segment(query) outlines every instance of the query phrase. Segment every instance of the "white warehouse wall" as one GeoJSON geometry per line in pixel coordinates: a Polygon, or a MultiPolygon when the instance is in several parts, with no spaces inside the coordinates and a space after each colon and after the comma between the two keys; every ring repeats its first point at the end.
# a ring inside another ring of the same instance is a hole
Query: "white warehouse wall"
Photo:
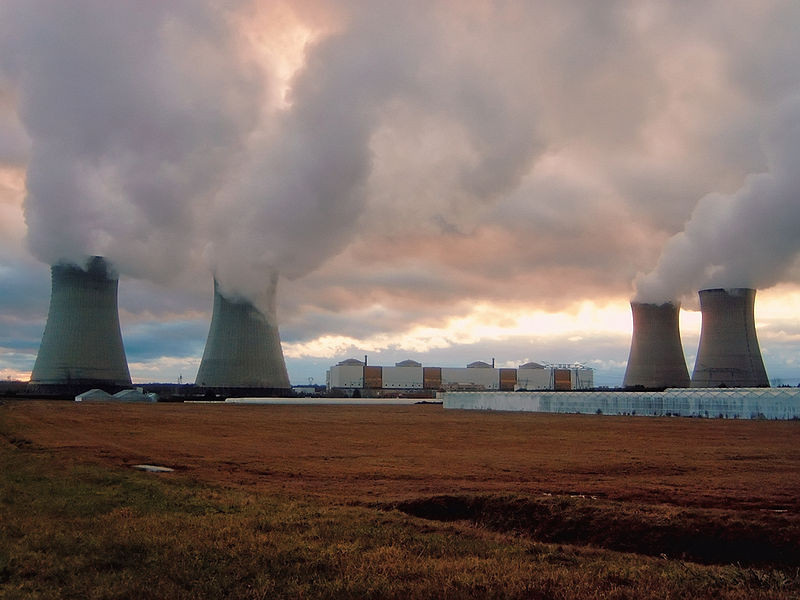
{"type": "Polygon", "coordinates": [[[328,380],[330,388],[338,388],[359,389],[364,387],[364,379],[363,375],[364,369],[363,365],[336,365],[330,368],[328,380]]]}
{"type": "Polygon", "coordinates": [[[575,390],[588,390],[594,388],[593,377],[593,370],[585,368],[579,368],[575,369],[572,369],[570,373],[572,389],[575,390]]]}
{"type": "Polygon", "coordinates": [[[446,388],[449,386],[455,387],[460,386],[482,388],[488,390],[499,390],[499,370],[492,368],[450,368],[442,367],[442,386],[446,388]]]}
{"type": "Polygon", "coordinates": [[[709,388],[671,388],[661,392],[553,392],[549,391],[531,392],[441,392],[437,394],[445,409],[458,409],[620,415],[659,416],[754,419],[759,418],[787,420],[800,418],[800,388],[741,388],[731,389],[709,388]]]}
{"type": "Polygon", "coordinates": [[[554,389],[553,376],[553,370],[550,368],[519,368],[517,371],[517,389],[530,390],[550,390],[554,389]]]}
{"type": "Polygon", "coordinates": [[[382,367],[382,387],[385,389],[423,389],[423,367],[408,367],[396,366],[394,367],[382,367]]]}

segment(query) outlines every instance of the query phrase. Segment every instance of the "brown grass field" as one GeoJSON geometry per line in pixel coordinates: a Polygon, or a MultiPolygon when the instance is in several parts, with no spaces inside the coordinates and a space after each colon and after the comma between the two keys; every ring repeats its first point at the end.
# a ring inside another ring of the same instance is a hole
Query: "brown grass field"
{"type": "Polygon", "coordinates": [[[258,406],[195,404],[131,404],[7,401],[0,408],[0,452],[3,476],[0,491],[0,598],[728,598],[800,598],[800,422],[498,413],[444,410],[438,405],[388,406],[258,406]],[[171,466],[174,473],[151,474],[129,468],[140,463],[171,466]]]}

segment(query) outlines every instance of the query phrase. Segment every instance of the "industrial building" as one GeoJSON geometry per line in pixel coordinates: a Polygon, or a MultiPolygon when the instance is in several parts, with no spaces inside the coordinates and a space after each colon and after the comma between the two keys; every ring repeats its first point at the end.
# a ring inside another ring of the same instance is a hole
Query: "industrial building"
{"type": "Polygon", "coordinates": [[[679,322],[680,304],[671,302],[658,304],[631,302],[633,322],[633,331],[630,352],[624,378],[623,387],[630,389],[656,389],[689,387],[690,381],[680,337],[679,322]]]}
{"type": "Polygon", "coordinates": [[[108,262],[101,256],[88,257],[85,267],[70,263],[59,263],[51,267],[51,296],[47,320],[38,354],[31,375],[31,384],[38,386],[58,386],[91,388],[98,387],[130,387],[131,380],[122,339],[118,311],[118,277],[108,262]]]}
{"type": "MultiPolygon", "coordinates": [[[[224,295],[215,278],[213,311],[208,337],[196,379],[196,384],[203,387],[224,388],[268,388],[276,390],[289,390],[290,386],[274,311],[266,315],[251,302],[243,298],[229,298],[224,295]]],[[[277,282],[273,280],[267,291],[266,304],[273,307],[277,282]]]]}
{"type": "Polygon", "coordinates": [[[523,392],[441,392],[437,394],[445,409],[487,410],[555,413],[645,416],[675,416],[708,418],[793,420],[800,418],[800,388],[742,388],[736,389],[714,388],[699,389],[671,388],[666,390],[649,392],[615,391],[556,392],[549,391],[523,392]]]}
{"type": "Polygon", "coordinates": [[[623,384],[626,389],[640,389],[651,390],[688,387],[699,388],[741,388],[770,387],[757,339],[754,314],[755,290],[748,288],[731,288],[727,289],[707,289],[699,291],[702,322],[699,346],[692,375],[689,379],[680,338],[679,323],[679,303],[654,304],[631,302],[633,325],[631,348],[623,384]]]}
{"type": "MultiPolygon", "coordinates": [[[[756,336],[754,310],[756,290],[747,288],[705,289],[699,292],[702,328],[694,371],[689,379],[680,338],[678,303],[651,304],[632,301],[633,333],[624,384],[627,389],[662,390],[668,388],[770,387],[756,336]]],[[[47,321],[30,382],[33,386],[49,386],[121,389],[132,385],[122,340],[117,304],[118,276],[102,256],[89,257],[84,266],[62,262],[51,267],[52,291],[47,321]]],[[[213,314],[196,384],[236,395],[246,390],[259,390],[282,395],[291,393],[274,308],[278,276],[272,276],[265,291],[264,312],[248,299],[226,296],[214,278],[213,314]]],[[[399,394],[431,394],[438,391],[565,391],[593,389],[593,370],[577,364],[567,365],[522,364],[516,368],[499,368],[479,360],[462,368],[427,366],[410,359],[388,366],[369,366],[366,360],[346,359],[327,371],[327,390],[362,391],[368,396],[399,394]]]]}
{"type": "Polygon", "coordinates": [[[692,387],[708,388],[715,387],[770,387],[757,339],[754,314],[755,290],[748,288],[730,288],[726,289],[706,289],[699,292],[702,322],[699,346],[691,383],[692,387]]]}
{"type": "Polygon", "coordinates": [[[441,367],[423,367],[421,363],[411,360],[402,361],[392,366],[371,366],[357,359],[351,358],[332,366],[326,374],[328,390],[359,391],[377,395],[391,391],[418,392],[452,391],[465,390],[469,391],[496,390],[512,391],[521,389],[530,390],[583,390],[593,388],[593,370],[579,365],[543,365],[536,363],[528,363],[517,368],[497,368],[483,361],[476,361],[463,368],[441,367]]]}

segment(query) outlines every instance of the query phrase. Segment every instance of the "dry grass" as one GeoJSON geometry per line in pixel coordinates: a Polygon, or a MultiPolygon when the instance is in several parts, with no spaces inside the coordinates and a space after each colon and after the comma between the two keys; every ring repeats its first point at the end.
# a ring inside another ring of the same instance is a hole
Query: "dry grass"
{"type": "Polygon", "coordinates": [[[428,405],[400,407],[145,405],[9,402],[0,407],[3,471],[0,517],[5,524],[0,549],[0,597],[133,597],[618,598],[792,598],[800,596],[800,516],[800,423],[463,412],[428,405]],[[134,472],[126,466],[143,462],[173,466],[177,472],[163,476],[134,472]]]}

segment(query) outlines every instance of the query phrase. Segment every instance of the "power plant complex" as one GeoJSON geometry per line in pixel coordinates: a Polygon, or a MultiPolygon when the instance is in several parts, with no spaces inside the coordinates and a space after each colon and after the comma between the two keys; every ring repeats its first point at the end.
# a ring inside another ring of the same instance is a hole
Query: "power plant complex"
{"type": "Polygon", "coordinates": [[[51,266],[52,289],[48,316],[40,348],[31,375],[31,383],[37,385],[65,385],[91,387],[122,387],[132,385],[122,339],[118,313],[118,277],[102,257],[94,256],[89,258],[85,266],[63,263],[51,266]]]}
{"type": "Polygon", "coordinates": [[[768,387],[769,383],[758,344],[755,326],[754,307],[756,290],[748,288],[703,289],[699,293],[702,318],[700,341],[693,374],[690,381],[681,343],[678,318],[679,303],[652,304],[632,302],[633,328],[631,348],[623,385],[630,389],[659,389],[689,387],[705,388],[728,387],[768,387]]]}
{"type": "Polygon", "coordinates": [[[651,304],[647,303],[631,302],[633,329],[631,347],[623,384],[627,388],[643,388],[647,389],[673,387],[689,387],[690,381],[680,337],[679,322],[680,303],[651,304]]]}
{"type": "Polygon", "coordinates": [[[755,290],[746,288],[708,289],[699,292],[702,317],[702,326],[699,346],[691,383],[691,387],[768,387],[769,385],[756,334],[754,312],[755,290]]]}
{"type": "MultiPolygon", "coordinates": [[[[258,388],[289,389],[290,385],[282,351],[277,323],[273,312],[265,314],[244,298],[229,298],[222,294],[215,278],[213,311],[210,328],[205,348],[196,379],[196,384],[203,387],[228,388],[258,388]]],[[[274,305],[275,284],[269,287],[267,302],[270,306],[274,305]]]]}
{"type": "Polygon", "coordinates": [[[511,394],[489,391],[478,393],[458,391],[439,394],[445,408],[475,410],[499,410],[535,412],[748,419],[800,419],[800,388],[770,388],[756,336],[754,313],[755,290],[747,288],[704,289],[699,292],[702,320],[699,347],[691,380],[689,379],[681,344],[678,319],[679,306],[673,303],[655,304],[632,302],[633,330],[630,354],[624,381],[627,392],[605,391],[569,392],[533,391],[511,394]]]}
{"type": "MultiPolygon", "coordinates": [[[[678,303],[631,302],[633,325],[630,352],[623,384],[626,389],[660,391],[687,388],[763,388],[769,385],[757,339],[754,314],[755,290],[747,288],[709,289],[699,291],[702,325],[694,373],[689,377],[680,337],[678,303]]],[[[36,387],[117,388],[132,386],[122,338],[118,312],[118,276],[102,256],[89,257],[84,265],[61,263],[51,266],[52,293],[46,325],[29,384],[36,387]]],[[[377,397],[403,392],[416,394],[483,392],[585,392],[594,388],[593,370],[578,364],[554,365],[527,363],[514,368],[495,368],[494,363],[474,362],[463,368],[425,366],[410,359],[391,366],[369,366],[365,360],[349,359],[332,366],[327,373],[327,390],[377,397]]],[[[225,293],[215,277],[213,311],[208,336],[196,380],[197,387],[227,391],[248,390],[288,391],[290,386],[274,310],[277,277],[271,279],[262,310],[249,300],[225,293]]],[[[539,406],[554,404],[537,395],[539,406]]],[[[475,405],[474,397],[465,403],[475,405]]]]}
{"type": "MultiPolygon", "coordinates": [[[[42,340],[29,383],[39,388],[62,388],[70,390],[96,388],[117,390],[132,385],[122,339],[118,309],[118,277],[104,257],[92,256],[83,267],[76,264],[61,263],[51,266],[52,291],[48,316],[42,340]]],[[[197,377],[197,385],[209,388],[288,391],[290,386],[274,312],[266,315],[246,299],[225,297],[215,278],[213,310],[209,333],[197,377]]],[[[266,305],[273,306],[276,284],[274,279],[267,292],[266,305]]]]}
{"type": "Polygon", "coordinates": [[[347,359],[330,368],[325,378],[328,390],[340,390],[347,393],[357,390],[368,395],[380,395],[394,391],[416,392],[461,391],[574,390],[585,390],[594,388],[592,369],[578,365],[543,365],[536,363],[528,363],[516,368],[495,368],[493,364],[477,361],[462,368],[423,366],[418,361],[408,360],[397,363],[393,366],[367,366],[366,359],[362,362],[357,359],[347,359]]]}

